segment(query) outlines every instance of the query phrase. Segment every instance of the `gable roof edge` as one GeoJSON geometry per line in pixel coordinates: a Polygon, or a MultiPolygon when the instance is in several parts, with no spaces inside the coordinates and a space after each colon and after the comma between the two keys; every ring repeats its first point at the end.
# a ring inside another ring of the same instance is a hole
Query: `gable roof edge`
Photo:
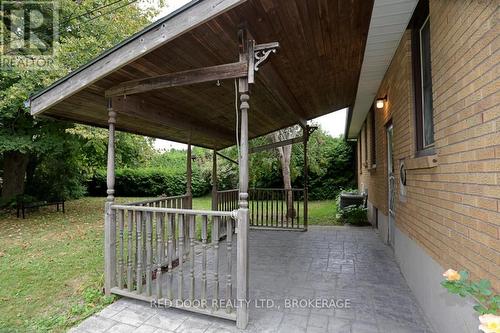
{"type": "Polygon", "coordinates": [[[116,70],[176,38],[198,26],[223,13],[247,1],[248,0],[194,0],[153,23],[100,55],[91,61],[58,80],[46,88],[29,97],[29,103],[32,115],[37,115],[48,109],[64,99],[74,94],[116,70]],[[110,56],[117,56],[118,52],[124,53],[121,58],[110,59],[110,56]],[[100,64],[100,71],[92,72],[94,67],[100,64]]]}

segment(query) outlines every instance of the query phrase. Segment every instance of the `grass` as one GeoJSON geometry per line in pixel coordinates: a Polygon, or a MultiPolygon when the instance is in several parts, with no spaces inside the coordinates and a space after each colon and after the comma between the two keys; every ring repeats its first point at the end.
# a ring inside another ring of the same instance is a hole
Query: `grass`
{"type": "MultiPolygon", "coordinates": [[[[66,214],[54,212],[54,208],[45,208],[35,212],[27,212],[27,219],[17,219],[13,213],[0,212],[0,332],[63,332],[113,301],[113,298],[102,295],[103,276],[103,232],[104,198],[87,198],[66,202],[66,214]]],[[[310,224],[335,224],[335,201],[310,201],[310,224]]],[[[210,209],[211,202],[209,197],[194,198],[193,205],[195,209],[210,209]]],[[[120,203],[139,200],[136,198],[120,198],[116,201],[120,203]]]]}

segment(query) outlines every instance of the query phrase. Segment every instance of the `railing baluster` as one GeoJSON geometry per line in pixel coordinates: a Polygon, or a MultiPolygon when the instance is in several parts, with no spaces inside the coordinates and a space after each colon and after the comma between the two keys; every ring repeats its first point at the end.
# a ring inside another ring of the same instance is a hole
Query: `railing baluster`
{"type": "Polygon", "coordinates": [[[142,247],[143,242],[142,237],[143,239],[142,232],[143,228],[142,227],[142,214],[139,210],[136,215],[136,243],[137,265],[137,269],[136,282],[137,284],[136,289],[138,294],[142,294],[142,277],[143,253],[142,254],[143,245],[142,247]]]}
{"type": "MultiPolygon", "coordinates": [[[[173,236],[172,242],[173,246],[173,251],[171,255],[173,261],[174,260],[177,255],[177,234],[176,229],[177,231],[177,225],[175,221],[175,215],[174,218],[172,225],[172,229],[171,232],[173,236]]],[[[167,202],[167,207],[170,208],[178,208],[173,206],[175,206],[175,200],[172,200],[167,202]]]]}
{"type": "Polygon", "coordinates": [[[120,248],[119,248],[118,271],[118,287],[121,289],[125,288],[124,287],[124,279],[123,277],[124,265],[124,215],[124,210],[120,210],[114,213],[118,213],[119,227],[119,244],[120,248]]]}
{"type": "Polygon", "coordinates": [[[213,298],[216,302],[215,303],[215,310],[217,310],[219,305],[217,305],[219,298],[219,217],[214,216],[212,226],[212,239],[214,250],[214,289],[213,298]]]}
{"type": "Polygon", "coordinates": [[[283,203],[285,199],[284,192],[284,190],[282,190],[280,191],[281,197],[281,227],[285,226],[284,225],[284,221],[283,208],[283,206],[284,208],[283,203]]]}
{"type": "Polygon", "coordinates": [[[189,232],[190,226],[189,222],[188,215],[185,215],[184,218],[184,254],[183,258],[185,262],[186,261],[188,260],[188,256],[190,252],[190,245],[188,241],[189,237],[189,232]]]}
{"type": "Polygon", "coordinates": [[[255,217],[254,202],[255,202],[254,191],[250,189],[249,192],[249,196],[251,211],[251,215],[250,224],[251,226],[254,225],[255,221],[255,217]]]}
{"type": "Polygon", "coordinates": [[[276,226],[278,229],[280,221],[279,218],[279,211],[280,199],[280,195],[279,190],[276,190],[274,194],[275,198],[275,214],[276,226]]]}
{"type": "Polygon", "coordinates": [[[134,213],[132,211],[128,211],[128,240],[127,247],[128,251],[127,260],[127,289],[130,291],[134,290],[133,289],[133,266],[132,268],[133,262],[133,217],[134,213]]]}
{"type": "Polygon", "coordinates": [[[290,212],[289,205],[289,190],[285,190],[285,211],[286,225],[287,229],[289,226],[289,222],[290,218],[289,213],[290,212]]]}
{"type": "Polygon", "coordinates": [[[263,191],[261,191],[259,190],[260,195],[261,209],[261,226],[264,226],[264,208],[265,200],[263,191]]]}
{"type": "Polygon", "coordinates": [[[266,203],[266,227],[270,226],[269,225],[269,202],[268,193],[265,193],[266,203]]]}
{"type": "Polygon", "coordinates": [[[184,225],[184,219],[185,215],[181,214],[178,215],[178,220],[179,244],[178,249],[179,253],[178,260],[179,258],[178,275],[178,298],[179,300],[183,300],[183,286],[184,278],[183,274],[184,242],[184,234],[185,230],[184,225]]]}
{"type": "Polygon", "coordinates": [[[227,314],[232,312],[231,302],[232,300],[232,221],[227,222],[227,236],[226,240],[227,248],[227,274],[226,295],[227,305],[226,310],[227,314]]]}
{"type": "Polygon", "coordinates": [[[164,214],[159,212],[156,216],[157,220],[156,231],[157,259],[156,272],[156,299],[162,299],[162,265],[164,261],[164,251],[163,230],[163,226],[164,214]]]}
{"type": "Polygon", "coordinates": [[[300,201],[299,194],[300,194],[297,190],[295,193],[295,198],[297,205],[297,213],[296,218],[297,224],[297,228],[300,228],[300,201]]]}
{"type": "Polygon", "coordinates": [[[201,296],[202,306],[207,300],[207,232],[208,216],[204,215],[202,217],[202,230],[201,234],[202,238],[202,265],[201,286],[201,296]]]}
{"type": "Polygon", "coordinates": [[[168,221],[167,228],[168,246],[167,253],[168,268],[167,275],[167,296],[169,300],[173,300],[173,285],[172,287],[173,277],[172,273],[173,267],[173,258],[175,254],[173,241],[174,237],[175,214],[168,214],[167,217],[168,221]]]}
{"type": "Polygon", "coordinates": [[[147,296],[152,296],[152,213],[147,211],[145,218],[146,226],[145,224],[146,232],[146,292],[147,296]]]}
{"type": "Polygon", "coordinates": [[[189,216],[189,224],[190,222],[189,228],[190,250],[190,254],[189,252],[191,264],[190,267],[190,300],[192,301],[194,300],[195,290],[195,277],[194,273],[195,269],[195,237],[196,231],[195,227],[196,223],[196,217],[196,215],[189,216]]]}

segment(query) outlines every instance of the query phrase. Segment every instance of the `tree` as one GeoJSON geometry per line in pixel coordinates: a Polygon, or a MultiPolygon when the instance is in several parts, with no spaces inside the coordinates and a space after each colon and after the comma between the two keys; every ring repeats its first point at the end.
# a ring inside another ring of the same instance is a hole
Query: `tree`
{"type": "MultiPolygon", "coordinates": [[[[292,145],[284,145],[286,146],[276,147],[279,154],[279,158],[281,166],[284,187],[287,199],[287,218],[294,218],[296,213],[295,212],[293,204],[293,197],[291,175],[291,169],[292,145]]],[[[271,140],[276,143],[286,140],[296,138],[300,130],[300,126],[293,126],[288,128],[287,128],[274,132],[270,134],[271,140]]]]}
{"type": "MultiPolygon", "coordinates": [[[[3,175],[2,200],[6,201],[16,195],[24,192],[25,177],[28,164],[34,164],[29,170],[35,171],[37,162],[53,153],[57,155],[60,151],[60,140],[66,142],[82,139],[67,129],[74,128],[72,124],[44,119],[33,119],[24,103],[30,95],[85,63],[107,49],[144,27],[152,18],[155,12],[151,10],[141,10],[134,2],[126,6],[119,2],[114,6],[103,0],[90,0],[79,2],[68,0],[60,0],[60,37],[56,44],[58,51],[54,59],[54,66],[45,71],[34,71],[20,65],[0,72],[0,154],[3,160],[3,175]]],[[[9,18],[2,16],[1,24],[5,32],[11,28],[9,18]]],[[[7,45],[0,45],[0,49],[6,49],[7,45]]]]}

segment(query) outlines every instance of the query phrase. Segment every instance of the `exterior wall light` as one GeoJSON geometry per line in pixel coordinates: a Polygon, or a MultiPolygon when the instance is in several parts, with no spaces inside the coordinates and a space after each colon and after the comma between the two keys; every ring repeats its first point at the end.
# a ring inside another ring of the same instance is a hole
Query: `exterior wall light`
{"type": "Polygon", "coordinates": [[[376,101],[376,107],[377,109],[381,109],[385,107],[384,106],[387,100],[387,96],[386,96],[382,98],[378,98],[376,101]]]}

